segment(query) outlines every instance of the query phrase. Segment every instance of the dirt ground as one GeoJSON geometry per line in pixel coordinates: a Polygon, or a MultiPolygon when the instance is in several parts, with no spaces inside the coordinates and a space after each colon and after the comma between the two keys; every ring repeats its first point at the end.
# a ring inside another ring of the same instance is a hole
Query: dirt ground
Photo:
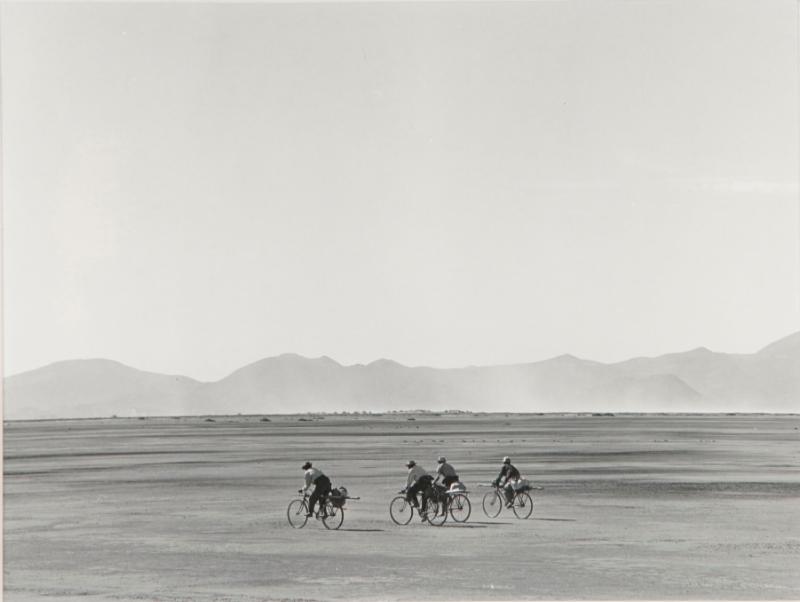
{"type": "Polygon", "coordinates": [[[5,600],[273,600],[800,599],[800,416],[526,416],[502,415],[326,416],[323,420],[297,416],[247,417],[123,419],[5,423],[4,478],[5,600]],[[446,455],[469,487],[473,508],[468,523],[431,527],[416,521],[402,528],[389,521],[388,502],[404,484],[406,459],[413,458],[430,470],[439,454],[446,455]],[[285,511],[302,481],[301,465],[308,458],[361,500],[348,502],[344,523],[340,531],[327,531],[318,520],[297,531],[288,526],[285,511]],[[490,520],[481,511],[482,483],[494,478],[506,453],[536,486],[534,516],[522,522],[508,511],[490,520]]]}

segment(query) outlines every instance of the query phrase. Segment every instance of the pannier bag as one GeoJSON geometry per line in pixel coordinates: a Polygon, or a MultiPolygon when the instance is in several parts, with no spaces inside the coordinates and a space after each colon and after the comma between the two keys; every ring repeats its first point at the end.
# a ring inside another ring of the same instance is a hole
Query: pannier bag
{"type": "Polygon", "coordinates": [[[330,500],[332,504],[336,507],[340,508],[344,506],[347,498],[347,489],[343,487],[332,489],[330,496],[330,500]]]}
{"type": "Polygon", "coordinates": [[[529,480],[522,478],[516,481],[512,486],[515,491],[525,491],[531,488],[529,480]]]}
{"type": "Polygon", "coordinates": [[[452,491],[459,491],[463,492],[466,491],[466,486],[462,483],[459,481],[452,483],[449,490],[452,491]]]}

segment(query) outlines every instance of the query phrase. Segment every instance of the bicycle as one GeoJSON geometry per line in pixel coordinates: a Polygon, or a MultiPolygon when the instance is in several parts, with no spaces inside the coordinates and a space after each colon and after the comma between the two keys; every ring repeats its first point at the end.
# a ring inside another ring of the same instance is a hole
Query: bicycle
{"type": "Polygon", "coordinates": [[[462,523],[467,521],[471,513],[471,504],[466,489],[446,489],[443,485],[434,484],[434,494],[440,505],[444,505],[445,511],[455,522],[462,523]]]}
{"type": "MultiPolygon", "coordinates": [[[[313,516],[319,520],[321,519],[326,529],[333,530],[339,529],[343,522],[344,518],[344,510],[343,506],[346,499],[360,499],[356,497],[343,497],[339,498],[329,495],[316,511],[313,516]]],[[[306,492],[302,498],[291,500],[287,508],[287,518],[290,525],[296,529],[300,529],[304,527],[308,520],[308,502],[310,495],[306,492]]],[[[298,493],[302,493],[301,489],[298,493]]]]}
{"type": "Polygon", "coordinates": [[[457,492],[446,492],[451,497],[448,501],[449,513],[451,517],[455,522],[462,523],[466,522],[469,518],[471,514],[471,504],[466,491],[459,491],[457,492]]]}
{"type": "MultiPolygon", "coordinates": [[[[507,502],[503,489],[499,484],[493,483],[488,484],[482,484],[479,486],[486,486],[494,488],[485,494],[482,501],[482,506],[485,514],[491,518],[496,518],[500,513],[507,502]]],[[[514,495],[511,503],[511,507],[516,517],[520,519],[526,519],[531,516],[533,509],[533,500],[528,491],[535,489],[528,484],[522,488],[514,491],[514,495]]]]}
{"type": "Polygon", "coordinates": [[[436,526],[440,526],[446,521],[447,515],[447,510],[443,508],[440,513],[440,503],[435,499],[428,499],[425,515],[422,515],[421,510],[410,503],[406,498],[405,491],[401,490],[396,497],[391,500],[389,506],[390,517],[394,523],[401,526],[408,525],[413,517],[415,507],[420,515],[431,525],[436,526]]]}

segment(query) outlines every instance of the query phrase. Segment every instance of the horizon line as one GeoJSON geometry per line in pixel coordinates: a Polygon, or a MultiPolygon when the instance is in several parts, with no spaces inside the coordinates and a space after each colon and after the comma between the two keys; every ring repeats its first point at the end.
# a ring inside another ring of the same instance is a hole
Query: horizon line
{"type": "MultiPolygon", "coordinates": [[[[434,410],[417,409],[413,410],[401,410],[329,411],[321,412],[267,413],[255,414],[251,413],[223,414],[208,413],[204,414],[154,415],[119,415],[84,417],[44,418],[3,418],[3,422],[38,422],[116,420],[176,419],[193,418],[203,419],[214,418],[248,418],[281,417],[303,417],[326,416],[336,417],[367,416],[378,417],[388,415],[428,415],[432,417],[454,417],[466,415],[483,416],[570,416],[600,418],[644,416],[685,416],[689,417],[708,416],[800,416],[800,412],[757,412],[735,411],[701,412],[654,412],[616,411],[611,410],[601,411],[569,411],[529,412],[465,410],[434,410]]],[[[305,421],[313,421],[308,417],[305,421]]]]}
{"type": "Polygon", "coordinates": [[[579,357],[569,353],[562,354],[539,360],[501,364],[469,365],[451,368],[440,368],[422,365],[410,366],[389,358],[381,357],[366,363],[343,364],[326,354],[315,357],[310,357],[294,352],[286,352],[276,355],[266,356],[247,363],[235,369],[217,380],[202,380],[182,374],[169,372],[157,372],[149,370],[144,370],[114,359],[101,357],[73,358],[53,361],[38,367],[7,375],[3,373],[3,379],[12,378],[59,364],[73,362],[87,362],[98,361],[115,363],[130,369],[145,373],[185,378],[204,384],[219,382],[246,368],[262,362],[290,357],[311,361],[325,360],[333,363],[342,368],[352,368],[367,367],[382,363],[393,364],[403,368],[437,370],[442,371],[526,366],[565,359],[607,366],[612,366],[641,359],[655,359],[671,355],[699,352],[735,356],[756,355],[773,344],[799,334],[799,330],[774,340],[756,351],[748,353],[731,353],[712,350],[704,346],[697,347],[681,351],[670,352],[652,356],[635,356],[624,360],[613,362],[603,362],[579,357]]]}

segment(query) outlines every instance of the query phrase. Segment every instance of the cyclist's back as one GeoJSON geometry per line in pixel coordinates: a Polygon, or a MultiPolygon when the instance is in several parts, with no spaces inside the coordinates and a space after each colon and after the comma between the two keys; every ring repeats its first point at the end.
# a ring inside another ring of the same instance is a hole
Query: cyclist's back
{"type": "Polygon", "coordinates": [[[458,482],[459,478],[453,466],[449,464],[444,456],[440,456],[437,461],[439,465],[437,469],[437,475],[436,480],[437,482],[440,476],[442,479],[442,483],[447,490],[453,483],[458,482]]]}
{"type": "Polygon", "coordinates": [[[313,483],[314,489],[309,498],[308,505],[308,517],[312,517],[315,504],[319,500],[320,508],[325,515],[325,502],[331,490],[331,484],[330,480],[322,471],[317,468],[313,467],[311,462],[307,462],[301,467],[304,472],[304,480],[305,484],[304,488],[299,491],[302,493],[306,493],[313,483]]]}
{"type": "Polygon", "coordinates": [[[433,482],[433,477],[413,460],[410,460],[406,465],[408,472],[406,491],[406,498],[412,506],[419,508],[419,504],[417,498],[418,493],[422,492],[422,502],[420,510],[423,521],[427,510],[428,492],[433,482]]]}
{"type": "Polygon", "coordinates": [[[518,469],[511,464],[510,458],[507,456],[503,458],[503,464],[500,473],[494,482],[495,485],[504,489],[507,507],[511,506],[514,498],[515,484],[521,480],[521,475],[518,469]]]}

